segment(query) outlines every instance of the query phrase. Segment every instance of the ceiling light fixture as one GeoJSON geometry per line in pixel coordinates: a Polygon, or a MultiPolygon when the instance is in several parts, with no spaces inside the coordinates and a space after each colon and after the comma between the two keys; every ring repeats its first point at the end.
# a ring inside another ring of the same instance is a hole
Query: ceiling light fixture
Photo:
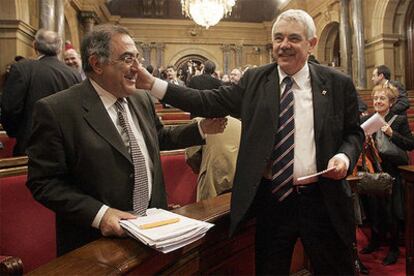
{"type": "Polygon", "coordinates": [[[215,25],[224,17],[230,16],[232,9],[235,4],[237,0],[181,0],[182,12],[184,15],[192,19],[199,25],[203,26],[207,29],[211,26],[215,25]]]}

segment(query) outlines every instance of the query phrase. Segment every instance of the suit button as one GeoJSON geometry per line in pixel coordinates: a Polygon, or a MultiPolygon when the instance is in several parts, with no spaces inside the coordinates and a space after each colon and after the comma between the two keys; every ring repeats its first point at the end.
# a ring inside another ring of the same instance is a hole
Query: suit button
{"type": "Polygon", "coordinates": [[[134,176],[133,172],[132,174],[131,172],[129,175],[129,178],[133,178],[134,176]]]}

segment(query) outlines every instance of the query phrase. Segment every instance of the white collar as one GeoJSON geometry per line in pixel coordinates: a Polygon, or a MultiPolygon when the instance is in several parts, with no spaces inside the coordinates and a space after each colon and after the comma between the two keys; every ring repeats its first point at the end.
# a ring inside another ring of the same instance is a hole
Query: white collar
{"type": "MultiPolygon", "coordinates": [[[[296,85],[297,85],[299,89],[303,89],[305,85],[305,84],[309,79],[310,76],[308,63],[304,63],[306,64],[297,72],[294,75],[290,76],[293,80],[296,85]]],[[[284,72],[281,69],[279,65],[277,68],[278,69],[279,79],[279,85],[282,83],[284,78],[289,75],[284,72]]]]}
{"type": "Polygon", "coordinates": [[[106,109],[107,109],[114,105],[117,99],[115,96],[103,88],[96,82],[93,79],[89,78],[93,87],[94,87],[98,95],[101,99],[106,109]]]}

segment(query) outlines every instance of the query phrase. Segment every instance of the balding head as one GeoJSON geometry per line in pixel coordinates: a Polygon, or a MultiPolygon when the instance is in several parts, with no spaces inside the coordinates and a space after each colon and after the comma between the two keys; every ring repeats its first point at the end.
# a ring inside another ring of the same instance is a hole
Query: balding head
{"type": "Polygon", "coordinates": [[[238,68],[235,68],[231,71],[230,76],[230,82],[234,84],[238,84],[242,75],[242,71],[238,68]]]}
{"type": "Polygon", "coordinates": [[[56,32],[43,29],[39,29],[35,36],[34,46],[35,50],[41,54],[50,56],[54,56],[59,54],[61,50],[62,44],[62,40],[60,36],[56,32]]]}
{"type": "Polygon", "coordinates": [[[66,50],[64,54],[64,61],[66,64],[67,65],[79,71],[82,69],[82,64],[80,56],[76,50],[72,48],[67,50],[66,50]]]}

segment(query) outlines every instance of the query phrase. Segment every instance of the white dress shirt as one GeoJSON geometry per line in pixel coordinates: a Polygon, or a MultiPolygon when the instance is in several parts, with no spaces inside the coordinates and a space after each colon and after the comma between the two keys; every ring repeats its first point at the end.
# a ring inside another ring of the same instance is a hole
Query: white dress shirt
{"type": "MultiPolygon", "coordinates": [[[[294,96],[294,118],[295,124],[294,145],[294,171],[293,169],[294,182],[299,177],[317,173],[316,158],[316,150],[314,132],[314,122],[313,101],[311,83],[308,64],[295,74],[291,76],[293,83],[292,89],[294,96]]],[[[286,85],[282,80],[288,75],[281,70],[278,65],[279,82],[280,86],[280,93],[282,94],[286,85]]]]}

